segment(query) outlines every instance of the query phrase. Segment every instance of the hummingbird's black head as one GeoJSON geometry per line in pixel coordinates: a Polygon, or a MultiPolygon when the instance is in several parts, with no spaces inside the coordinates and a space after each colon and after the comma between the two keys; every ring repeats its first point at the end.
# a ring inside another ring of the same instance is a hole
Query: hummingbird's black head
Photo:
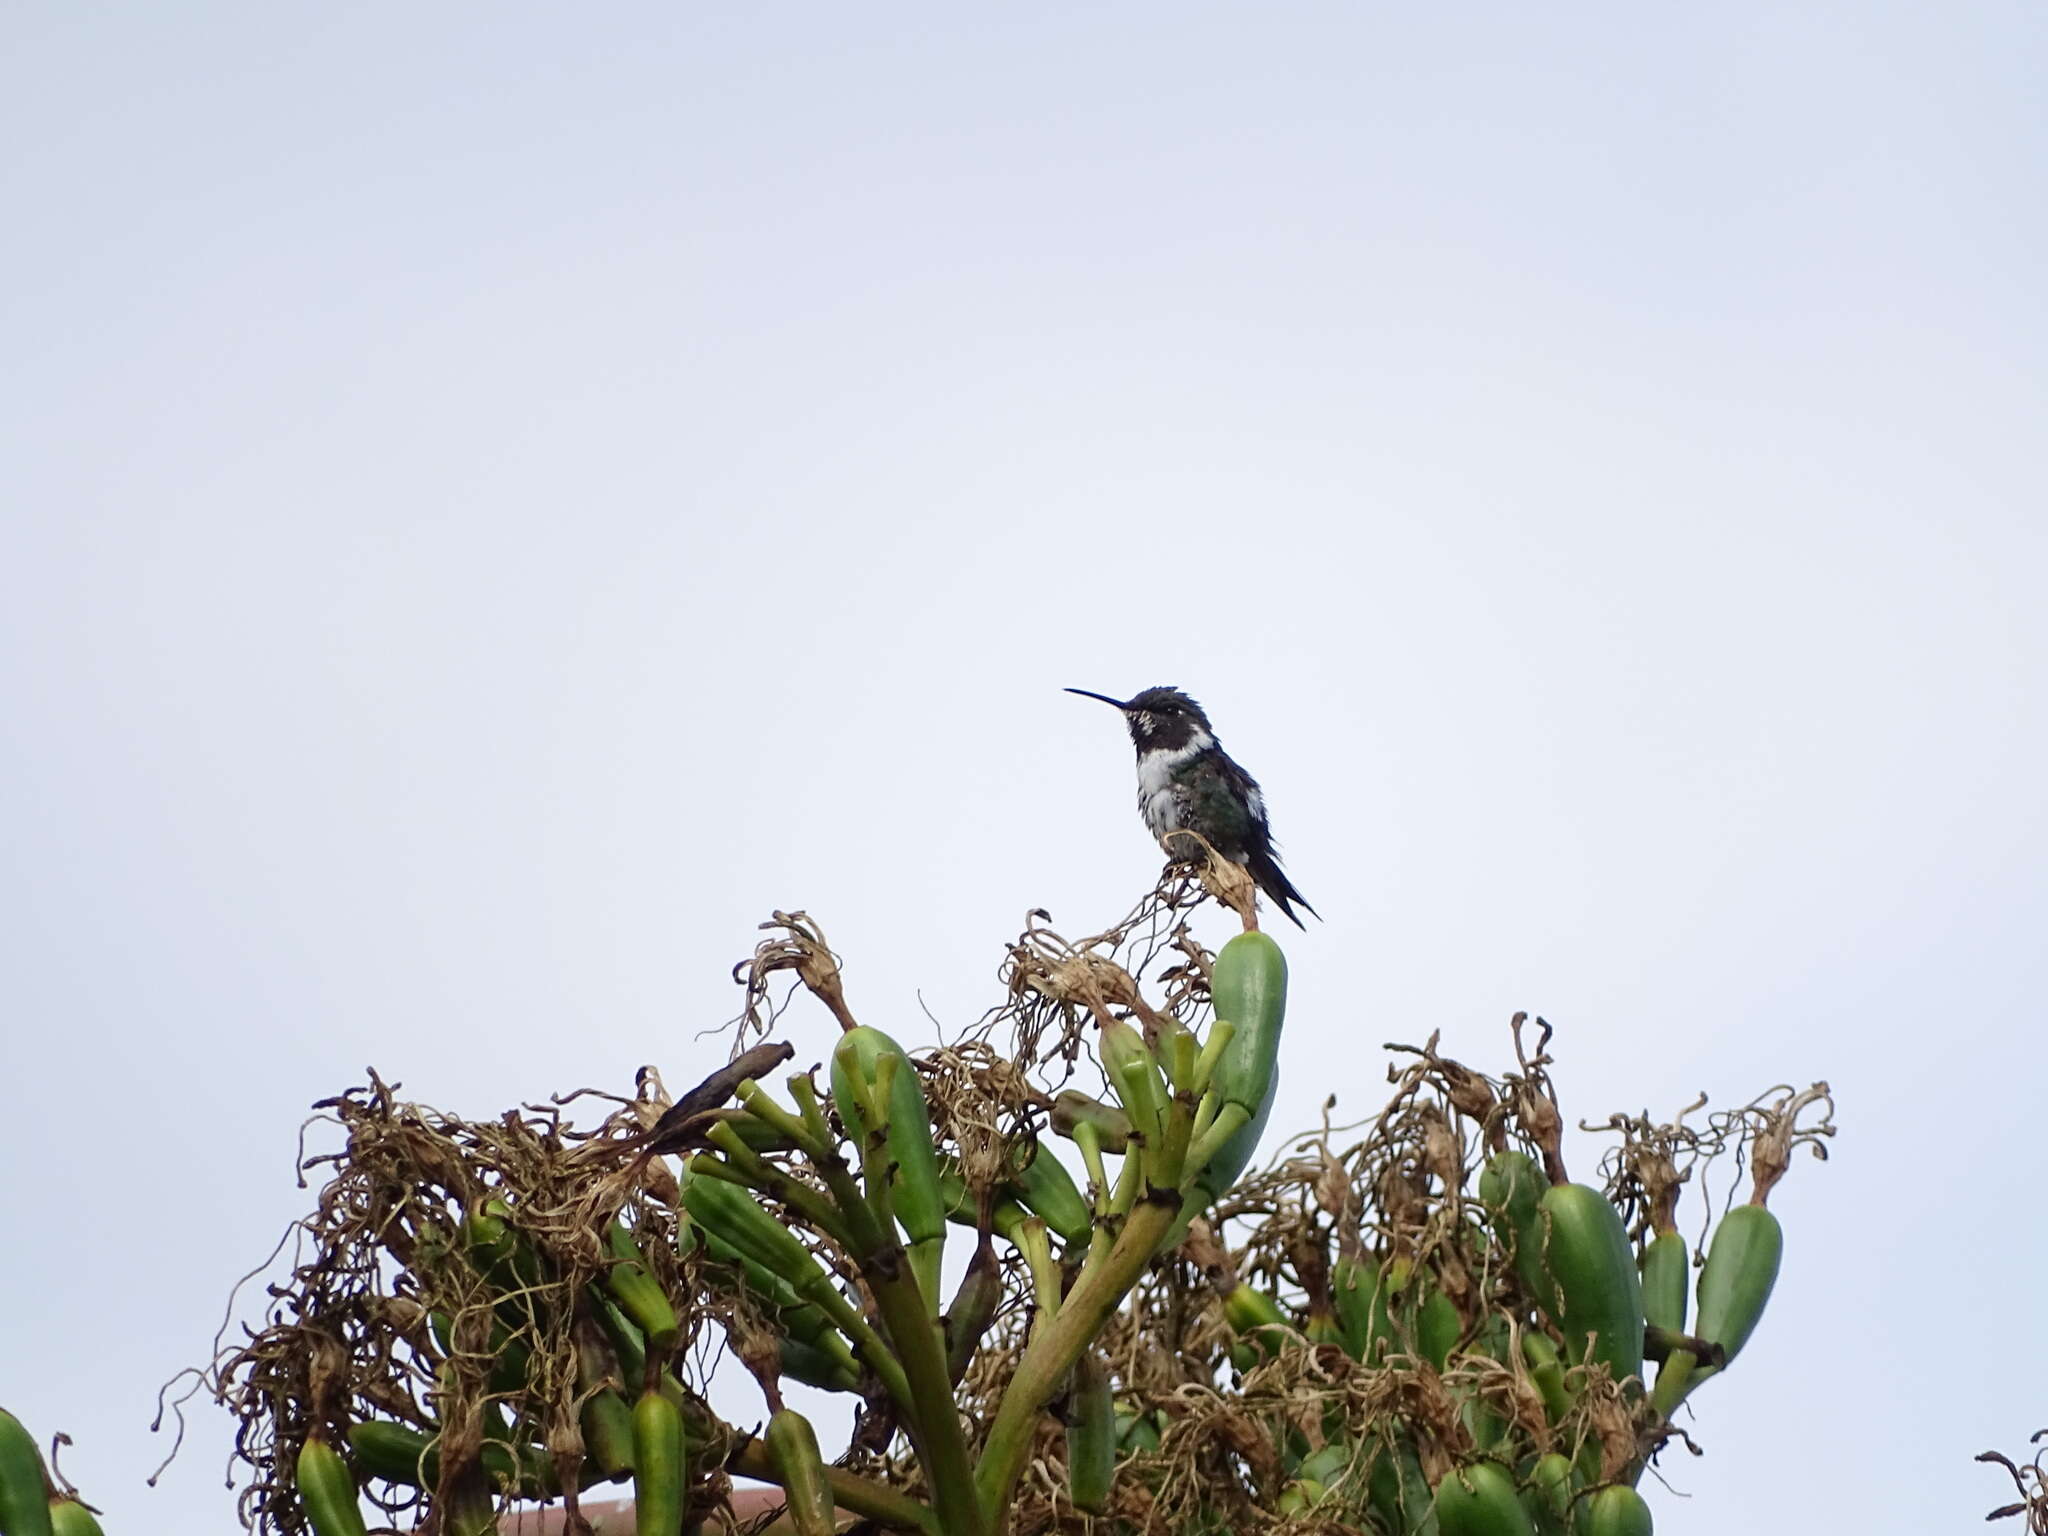
{"type": "Polygon", "coordinates": [[[1156,750],[1177,750],[1198,739],[1213,740],[1207,716],[1197,702],[1182,691],[1170,686],[1158,686],[1146,689],[1125,702],[1091,691],[1071,688],[1066,691],[1106,702],[1122,711],[1139,755],[1156,750]]]}

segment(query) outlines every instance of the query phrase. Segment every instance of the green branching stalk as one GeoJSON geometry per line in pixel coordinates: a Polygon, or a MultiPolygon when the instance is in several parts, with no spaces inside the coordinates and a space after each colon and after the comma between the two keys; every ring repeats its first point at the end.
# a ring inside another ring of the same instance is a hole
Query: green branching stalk
{"type": "Polygon", "coordinates": [[[947,1535],[978,1536],[982,1529],[963,1429],[960,1423],[935,1310],[910,1267],[896,1233],[890,1205],[887,1135],[891,1083],[897,1057],[883,1056],[874,1085],[863,1093],[868,1121],[862,1155],[864,1190],[855,1184],[842,1159],[830,1155],[815,1163],[855,1238],[848,1247],[875,1301],[892,1350],[875,1340],[905,1386],[901,1398],[891,1386],[891,1394],[929,1480],[939,1521],[947,1535]]]}
{"type": "Polygon", "coordinates": [[[1154,1182],[1160,1182],[1153,1165],[1163,1138],[1163,1116],[1160,1103],[1160,1088],[1156,1068],[1146,1059],[1125,1061],[1117,1067],[1117,1077],[1125,1109],[1133,1121],[1132,1141],[1138,1145],[1126,1156],[1136,1156],[1143,1162],[1146,1176],[1154,1182]]]}
{"type": "Polygon", "coordinates": [[[1033,1335],[998,1406],[974,1479],[982,1507],[993,1528],[1027,1459],[1038,1413],[1057,1391],[1068,1372],[1101,1331],[1143,1271],[1179,1213],[1178,1198],[1146,1198],[1130,1214],[1113,1246],[1098,1242],[1095,1249],[1107,1251],[1101,1262],[1085,1270],[1050,1324],[1033,1335]]]}
{"type": "Polygon", "coordinates": [[[835,1142],[818,1101],[815,1085],[808,1073],[792,1074],[787,1083],[793,1100],[797,1105],[803,1124],[820,1150],[813,1158],[814,1163],[818,1158],[831,1156],[835,1142]]]}
{"type": "Polygon", "coordinates": [[[1098,1224],[1109,1216],[1111,1187],[1103,1160],[1099,1133],[1094,1124],[1084,1121],[1075,1126],[1073,1138],[1080,1150],[1089,1179],[1092,1202],[1098,1224]]]}
{"type": "Polygon", "coordinates": [[[838,1229],[847,1233],[846,1251],[851,1255],[878,1249],[885,1241],[883,1231],[843,1158],[834,1152],[812,1164],[825,1183],[837,1212],[838,1229]]]}
{"type": "Polygon", "coordinates": [[[912,1401],[902,1412],[930,1484],[940,1527],[949,1536],[982,1536],[989,1528],[977,1496],[966,1440],[956,1405],[938,1322],[932,1317],[901,1250],[892,1244],[892,1251],[861,1264],[908,1383],[912,1401]]]}
{"type": "Polygon", "coordinates": [[[1154,1182],[1161,1187],[1177,1187],[1182,1184],[1187,1161],[1195,1111],[1192,1095],[1184,1090],[1175,1094],[1166,1109],[1161,1143],[1152,1174],[1154,1182]]]}
{"type": "Polygon", "coordinates": [[[1205,1093],[1213,1077],[1217,1063],[1236,1035],[1236,1024],[1227,1020],[1215,1020],[1197,1058],[1189,1088],[1198,1095],[1205,1093]]]}
{"type": "MultiPolygon", "coordinates": [[[[727,1148],[720,1146],[721,1157],[695,1156],[690,1161],[691,1170],[769,1197],[789,1206],[844,1248],[853,1246],[853,1236],[832,1205],[809,1186],[764,1164],[762,1174],[753,1174],[727,1160],[727,1148]]],[[[712,1135],[716,1145],[716,1130],[730,1131],[730,1126],[719,1126],[712,1135]]]]}
{"type": "Polygon", "coordinates": [[[1112,1192],[1110,1204],[1112,1214],[1120,1218],[1131,1210],[1143,1185],[1143,1145],[1134,1131],[1120,1166],[1118,1178],[1112,1192]]]}
{"type": "Polygon", "coordinates": [[[737,1095],[748,1112],[773,1128],[814,1162],[828,1153],[828,1142],[815,1134],[809,1120],[792,1114],[775,1100],[756,1080],[748,1079],[740,1084],[737,1095]]]}
{"type": "Polygon", "coordinates": [[[1044,1220],[1034,1217],[1020,1222],[1012,1239],[1025,1261],[1031,1277],[1036,1308],[1037,1326],[1044,1326],[1056,1313],[1060,1305],[1060,1271],[1053,1258],[1044,1220]]]}
{"type": "Polygon", "coordinates": [[[1167,1048],[1166,1059],[1170,1081],[1177,1092],[1195,1092],[1195,1077],[1199,1056],[1198,1045],[1192,1033],[1186,1029],[1176,1027],[1165,1042],[1167,1048]]]}
{"type": "MultiPolygon", "coordinates": [[[[907,1376],[897,1357],[860,1312],[842,1295],[822,1266],[786,1232],[777,1239],[775,1227],[764,1228],[760,1235],[776,1242],[756,1254],[760,1261],[781,1275],[803,1298],[814,1303],[846,1335],[867,1365],[873,1370],[900,1411],[914,1412],[916,1406],[907,1376]],[[803,1263],[796,1263],[796,1254],[802,1253],[803,1263]]],[[[691,1177],[711,1177],[744,1188],[749,1187],[709,1153],[699,1153],[691,1157],[686,1167],[691,1177]]]]}
{"type": "Polygon", "coordinates": [[[1186,1166],[1189,1173],[1197,1173],[1207,1166],[1218,1150],[1250,1120],[1251,1114],[1242,1104],[1225,1103],[1188,1152],[1186,1166]]]}

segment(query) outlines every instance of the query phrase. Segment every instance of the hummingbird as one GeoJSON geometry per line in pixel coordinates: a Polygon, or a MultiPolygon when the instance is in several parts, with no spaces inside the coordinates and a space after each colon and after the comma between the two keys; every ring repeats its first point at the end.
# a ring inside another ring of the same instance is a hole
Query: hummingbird
{"type": "Polygon", "coordinates": [[[1122,711],[1137,754],[1138,805],[1145,824],[1171,858],[1183,860],[1200,853],[1186,838],[1168,842],[1175,832],[1198,832],[1220,855],[1246,868],[1255,882],[1299,928],[1303,926],[1291,903],[1319,916],[1282,871],[1276,856],[1263,795],[1256,781],[1222,749],[1200,704],[1176,687],[1158,685],[1125,700],[1074,687],[1064,691],[1105,702],[1122,711]]]}

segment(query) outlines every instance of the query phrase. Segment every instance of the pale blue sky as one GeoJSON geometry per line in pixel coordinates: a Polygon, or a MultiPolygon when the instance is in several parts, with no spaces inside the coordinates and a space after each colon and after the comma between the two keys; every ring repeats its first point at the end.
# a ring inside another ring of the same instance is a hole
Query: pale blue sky
{"type": "Polygon", "coordinates": [[[1189,687],[1267,789],[1292,873],[1328,922],[1288,941],[1297,998],[1278,1126],[1378,1102],[1385,1039],[1424,1037],[1497,1070],[1516,1007],[1557,1022],[1567,1111],[1591,1117],[1827,1076],[1842,1103],[1835,1161],[1798,1169],[1778,1201],[1790,1239],[1780,1298],[1738,1370],[1697,1398],[1705,1456],[1650,1493],[1661,1533],[1972,1529],[2005,1489],[1970,1456],[2042,1425],[2039,1000],[2048,993],[2043,466],[2048,25],[2039,6],[558,6],[23,6],[0,18],[0,446],[10,508],[0,550],[0,977],[8,1018],[0,1173],[0,1399],[37,1430],[71,1432],[70,1471],[122,1531],[219,1536],[225,1421],[202,1408],[186,1458],[150,1493],[154,1384],[206,1351],[226,1289],[307,1203],[290,1169],[304,1106],[376,1067],[427,1100],[478,1113],[656,1063],[687,1080],[768,908],[807,906],[846,954],[855,1006],[907,1038],[991,1004],[1002,944],[1036,904],[1076,932],[1117,916],[1153,873],[1116,722],[1059,688],[1189,687]]]}

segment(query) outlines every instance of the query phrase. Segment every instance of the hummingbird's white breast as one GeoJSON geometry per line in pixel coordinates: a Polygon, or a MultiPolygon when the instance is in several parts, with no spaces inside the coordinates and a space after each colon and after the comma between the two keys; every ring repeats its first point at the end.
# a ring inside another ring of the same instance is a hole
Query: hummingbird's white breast
{"type": "Polygon", "coordinates": [[[1188,742],[1177,748],[1155,748],[1140,754],[1137,763],[1139,809],[1147,827],[1156,840],[1182,827],[1180,798],[1176,792],[1175,775],[1177,769],[1215,744],[1213,737],[1205,731],[1198,730],[1188,742]]]}

